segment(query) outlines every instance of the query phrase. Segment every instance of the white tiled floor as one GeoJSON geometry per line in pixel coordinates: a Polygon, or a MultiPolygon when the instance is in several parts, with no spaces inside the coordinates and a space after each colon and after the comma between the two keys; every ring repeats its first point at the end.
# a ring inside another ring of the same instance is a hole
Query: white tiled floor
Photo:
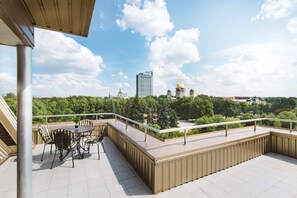
{"type": "MultiPolygon", "coordinates": [[[[105,142],[106,153],[103,153],[102,146],[100,151],[101,159],[97,161],[97,151],[96,146],[93,146],[90,154],[85,154],[85,159],[79,160],[75,159],[75,168],[71,168],[71,158],[69,157],[66,161],[61,163],[57,159],[53,169],[50,168],[52,157],[49,153],[49,147],[47,147],[44,161],[40,162],[43,145],[38,145],[33,151],[32,175],[33,181],[33,197],[43,198],[44,197],[69,197],[73,198],[78,197],[115,197],[117,198],[130,196],[135,197],[180,197],[184,198],[191,197],[222,197],[226,198],[231,197],[278,197],[282,198],[289,197],[297,197],[297,159],[291,158],[273,153],[261,156],[233,167],[208,176],[155,195],[152,194],[136,173],[112,143],[106,137],[105,142]]],[[[16,197],[16,159],[13,157],[0,166],[0,197],[16,197]]]]}

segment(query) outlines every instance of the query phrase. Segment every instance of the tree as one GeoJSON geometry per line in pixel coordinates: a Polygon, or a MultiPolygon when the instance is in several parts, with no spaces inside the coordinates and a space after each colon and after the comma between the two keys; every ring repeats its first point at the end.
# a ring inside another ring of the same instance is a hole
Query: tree
{"type": "Polygon", "coordinates": [[[224,112],[223,110],[223,115],[226,117],[235,117],[239,115],[240,113],[240,108],[238,104],[239,103],[233,102],[235,101],[225,100],[223,104],[224,112]]]}
{"type": "Polygon", "coordinates": [[[169,113],[168,111],[163,109],[159,109],[158,113],[158,117],[157,124],[161,127],[159,128],[164,129],[169,128],[170,124],[169,117],[170,119],[169,113]]]}
{"type": "Polygon", "coordinates": [[[193,101],[192,101],[190,105],[191,105],[190,112],[190,118],[195,119],[196,119],[203,116],[212,116],[214,113],[213,108],[213,104],[210,99],[206,97],[202,97],[198,96],[199,97],[195,97],[193,101]]]}
{"type": "MultiPolygon", "coordinates": [[[[280,113],[277,116],[277,118],[282,119],[297,120],[296,114],[294,112],[290,111],[284,111],[280,113]]],[[[290,127],[290,123],[286,122],[281,122],[281,126],[285,128],[289,128],[290,127]]],[[[294,128],[294,125],[293,126],[294,128]]]]}
{"type": "Polygon", "coordinates": [[[8,93],[3,97],[7,104],[14,113],[16,114],[17,102],[17,96],[13,93],[8,93]]]}
{"type": "Polygon", "coordinates": [[[144,114],[147,110],[147,105],[145,101],[138,97],[134,97],[136,98],[133,98],[132,103],[129,114],[129,118],[136,121],[143,123],[144,122],[144,118],[143,116],[144,114]]]}
{"type": "Polygon", "coordinates": [[[245,120],[254,119],[258,117],[251,113],[246,113],[244,114],[240,117],[240,120],[245,120]]]}
{"type": "Polygon", "coordinates": [[[192,99],[188,97],[181,97],[183,98],[179,98],[173,103],[172,104],[172,108],[176,111],[177,115],[181,118],[179,119],[187,120],[185,119],[190,119],[191,115],[190,116],[191,108],[192,99]]]}
{"type": "MultiPolygon", "coordinates": [[[[201,117],[194,122],[198,125],[210,124],[215,122],[213,120],[211,117],[205,116],[203,116],[201,117]]],[[[215,125],[214,127],[207,127],[199,129],[199,131],[204,132],[215,131],[216,129],[215,125]]]]}
{"type": "Polygon", "coordinates": [[[169,121],[170,115],[170,107],[168,102],[166,98],[159,98],[158,111],[157,116],[158,114],[158,118],[157,123],[160,127],[161,129],[165,129],[170,127],[170,119],[169,121]]]}
{"type": "Polygon", "coordinates": [[[272,105],[271,108],[273,113],[277,114],[283,111],[289,111],[293,110],[296,106],[296,99],[291,97],[292,98],[277,97],[279,98],[272,98],[268,99],[268,101],[272,101],[272,105]]]}
{"type": "Polygon", "coordinates": [[[175,111],[171,109],[169,112],[170,115],[169,120],[169,126],[172,127],[178,127],[178,119],[177,115],[175,111]]]}

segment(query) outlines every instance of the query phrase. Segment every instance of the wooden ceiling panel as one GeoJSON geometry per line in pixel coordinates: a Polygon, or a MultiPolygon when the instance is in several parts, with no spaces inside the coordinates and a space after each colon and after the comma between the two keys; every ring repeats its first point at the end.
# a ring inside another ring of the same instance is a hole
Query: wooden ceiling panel
{"type": "Polygon", "coordinates": [[[32,19],[32,23],[37,27],[48,29],[61,32],[84,36],[88,35],[90,24],[95,3],[95,0],[22,0],[28,12],[32,19]]]}

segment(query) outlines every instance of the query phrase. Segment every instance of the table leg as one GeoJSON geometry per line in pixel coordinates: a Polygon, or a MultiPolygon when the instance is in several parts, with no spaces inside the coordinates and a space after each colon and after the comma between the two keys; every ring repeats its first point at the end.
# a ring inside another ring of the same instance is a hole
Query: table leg
{"type": "Polygon", "coordinates": [[[60,155],[59,158],[61,162],[63,158],[63,150],[60,150],[60,155]]]}

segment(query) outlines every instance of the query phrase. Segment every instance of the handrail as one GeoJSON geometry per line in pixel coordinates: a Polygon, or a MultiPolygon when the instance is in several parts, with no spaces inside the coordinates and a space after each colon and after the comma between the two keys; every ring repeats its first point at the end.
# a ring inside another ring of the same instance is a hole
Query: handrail
{"type": "Polygon", "coordinates": [[[46,123],[48,119],[48,118],[61,117],[66,117],[81,116],[96,116],[100,115],[98,116],[103,115],[114,115],[114,113],[88,113],[86,114],[70,114],[54,115],[48,115],[36,116],[32,116],[33,120],[35,118],[46,118],[46,123]]]}
{"type": "Polygon", "coordinates": [[[7,104],[2,96],[0,96],[0,117],[1,117],[0,121],[7,131],[10,136],[14,141],[16,144],[17,140],[17,119],[15,115],[7,104]]]}
{"type": "Polygon", "coordinates": [[[297,120],[284,119],[272,118],[261,118],[245,120],[230,121],[228,122],[215,123],[207,124],[192,126],[183,127],[166,129],[160,130],[147,125],[148,124],[138,122],[120,115],[113,113],[91,113],[87,114],[77,114],[55,115],[33,116],[33,118],[46,118],[46,123],[48,118],[57,117],[61,117],[82,116],[96,116],[96,120],[100,115],[105,115],[114,116],[115,120],[115,124],[118,118],[124,120],[126,124],[126,131],[128,128],[128,122],[133,123],[139,126],[144,127],[145,131],[145,135],[144,140],[145,142],[147,139],[147,131],[150,130],[159,133],[169,133],[179,131],[183,131],[184,133],[184,144],[188,143],[187,142],[186,137],[187,132],[192,129],[199,129],[208,127],[221,126],[225,126],[225,135],[227,138],[228,132],[228,125],[242,123],[254,122],[254,132],[256,132],[256,128],[257,122],[266,120],[268,121],[272,121],[289,122],[290,124],[290,132],[292,132],[292,123],[297,123],[297,120]]]}
{"type": "Polygon", "coordinates": [[[297,123],[297,120],[285,119],[271,118],[266,118],[267,120],[272,121],[277,121],[288,122],[297,123]]]}
{"type": "Polygon", "coordinates": [[[258,121],[266,120],[266,118],[257,118],[259,119],[255,119],[243,120],[233,121],[217,123],[205,124],[201,125],[191,126],[175,128],[166,129],[160,130],[160,133],[174,132],[183,130],[198,129],[203,128],[216,126],[229,125],[233,124],[244,123],[258,121]]]}

